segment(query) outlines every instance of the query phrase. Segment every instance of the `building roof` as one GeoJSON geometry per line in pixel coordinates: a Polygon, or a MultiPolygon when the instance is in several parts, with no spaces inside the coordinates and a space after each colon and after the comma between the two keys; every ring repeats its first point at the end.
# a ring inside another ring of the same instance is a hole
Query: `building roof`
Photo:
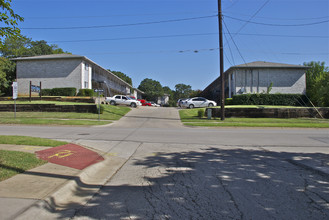
{"type": "Polygon", "coordinates": [[[252,62],[243,64],[230,67],[229,69],[246,68],[298,68],[307,69],[308,67],[301,65],[295,65],[289,64],[277,63],[261,61],[254,61],[256,62],[252,62]]]}
{"type": "Polygon", "coordinates": [[[48,55],[35,56],[27,57],[20,57],[11,59],[11,60],[16,61],[33,60],[53,59],[72,59],[77,58],[82,59],[86,58],[86,57],[78,55],[68,54],[52,54],[48,55]]]}

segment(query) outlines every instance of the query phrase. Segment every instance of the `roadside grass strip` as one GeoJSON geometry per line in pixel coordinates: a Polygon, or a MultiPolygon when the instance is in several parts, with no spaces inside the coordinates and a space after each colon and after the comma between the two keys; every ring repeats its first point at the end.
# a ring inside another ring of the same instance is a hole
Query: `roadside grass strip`
{"type": "Polygon", "coordinates": [[[68,125],[83,126],[102,125],[108,124],[112,122],[110,121],[103,121],[91,120],[65,119],[55,119],[35,118],[17,118],[16,116],[16,119],[4,119],[0,118],[0,123],[3,124],[26,124],[45,125],[68,125]]]}
{"type": "Polygon", "coordinates": [[[48,162],[37,158],[34,154],[30,153],[20,152],[14,151],[0,150],[0,181],[2,181],[20,173],[24,173],[25,171],[44,164],[48,162]]]}
{"type": "Polygon", "coordinates": [[[220,118],[213,118],[209,120],[204,117],[200,118],[196,115],[198,115],[198,109],[185,109],[179,111],[180,116],[182,121],[184,125],[189,126],[217,127],[276,127],[299,128],[329,128],[329,119],[305,118],[293,118],[289,119],[277,118],[238,118],[230,117],[232,118],[227,118],[223,121],[220,120],[220,118]]]}
{"type": "Polygon", "coordinates": [[[55,147],[63,145],[68,144],[68,142],[42,138],[32,137],[24,136],[0,135],[0,144],[6,144],[21,145],[36,146],[40,146],[55,147]]]}
{"type": "Polygon", "coordinates": [[[129,107],[102,105],[104,107],[103,114],[100,114],[100,119],[98,122],[98,114],[92,113],[86,113],[64,112],[16,112],[16,118],[14,118],[14,112],[0,112],[0,124],[28,124],[51,125],[67,125],[82,126],[103,125],[111,123],[113,121],[118,120],[126,114],[131,110],[129,107]]]}

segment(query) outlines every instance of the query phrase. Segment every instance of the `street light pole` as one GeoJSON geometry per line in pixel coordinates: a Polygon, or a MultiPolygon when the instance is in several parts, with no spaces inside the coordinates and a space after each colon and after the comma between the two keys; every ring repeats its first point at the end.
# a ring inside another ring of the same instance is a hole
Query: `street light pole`
{"type": "Polygon", "coordinates": [[[219,53],[220,70],[221,88],[221,96],[220,100],[221,104],[221,120],[225,120],[225,81],[224,72],[223,53],[223,41],[222,22],[222,13],[221,4],[221,0],[218,0],[218,13],[219,31],[219,47],[220,55],[219,53]]]}

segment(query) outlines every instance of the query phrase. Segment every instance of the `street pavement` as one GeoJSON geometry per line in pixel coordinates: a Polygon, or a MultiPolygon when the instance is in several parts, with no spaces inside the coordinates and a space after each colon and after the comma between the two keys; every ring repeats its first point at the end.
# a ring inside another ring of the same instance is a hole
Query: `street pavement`
{"type": "MultiPolygon", "coordinates": [[[[18,175],[0,183],[0,219],[56,219],[60,218],[89,219],[230,219],[329,219],[329,213],[329,129],[262,129],[220,128],[216,129],[184,127],[180,122],[177,109],[171,108],[136,108],[119,121],[107,126],[81,127],[15,126],[0,126],[0,135],[23,135],[65,140],[80,145],[101,155],[105,160],[81,170],[50,163],[18,175]]],[[[41,147],[0,145],[0,149],[8,149],[31,152],[47,149],[41,147]]]]}

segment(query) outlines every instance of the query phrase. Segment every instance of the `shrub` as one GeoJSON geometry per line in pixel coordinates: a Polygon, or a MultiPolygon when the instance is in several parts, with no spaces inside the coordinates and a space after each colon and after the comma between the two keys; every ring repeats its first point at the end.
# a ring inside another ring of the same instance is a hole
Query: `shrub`
{"type": "Polygon", "coordinates": [[[198,116],[199,118],[203,118],[205,114],[205,110],[203,109],[199,109],[198,112],[198,116]]]}
{"type": "Polygon", "coordinates": [[[76,88],[71,87],[67,87],[65,88],[53,88],[52,91],[52,95],[55,96],[75,96],[76,94],[76,88]]]}
{"type": "Polygon", "coordinates": [[[104,110],[105,109],[103,105],[97,105],[97,112],[96,112],[98,114],[98,111],[99,111],[100,114],[103,114],[104,110]],[[99,109],[99,110],[98,110],[99,109]]]}
{"type": "Polygon", "coordinates": [[[233,103],[233,98],[226,98],[225,101],[225,105],[232,105],[233,103]]]}
{"type": "Polygon", "coordinates": [[[295,94],[243,94],[241,95],[237,95],[233,96],[232,104],[237,105],[273,105],[292,106],[303,106],[307,104],[308,104],[307,98],[305,95],[295,94]]]}
{"type": "Polygon", "coordinates": [[[52,89],[42,89],[41,92],[42,96],[51,96],[51,93],[52,89]]]}
{"type": "Polygon", "coordinates": [[[80,89],[77,95],[78,96],[86,96],[93,97],[94,95],[94,91],[91,89],[80,89]]]}
{"type": "Polygon", "coordinates": [[[45,96],[75,96],[76,94],[76,88],[71,87],[68,87],[64,88],[60,88],[46,89],[42,89],[42,95],[45,96]]]}

